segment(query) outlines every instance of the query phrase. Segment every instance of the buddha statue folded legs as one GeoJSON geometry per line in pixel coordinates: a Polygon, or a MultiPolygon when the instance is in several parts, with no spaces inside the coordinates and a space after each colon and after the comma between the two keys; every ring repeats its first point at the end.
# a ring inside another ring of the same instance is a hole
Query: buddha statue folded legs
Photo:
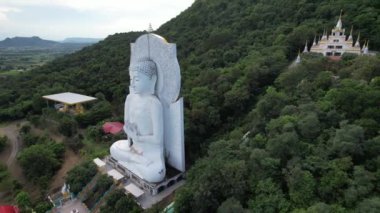
{"type": "Polygon", "coordinates": [[[139,147],[135,144],[130,147],[128,140],[119,140],[112,145],[110,151],[113,158],[117,160],[122,165],[137,175],[141,178],[149,182],[159,182],[164,179],[165,175],[165,167],[164,163],[163,154],[158,146],[150,147],[139,147]]]}

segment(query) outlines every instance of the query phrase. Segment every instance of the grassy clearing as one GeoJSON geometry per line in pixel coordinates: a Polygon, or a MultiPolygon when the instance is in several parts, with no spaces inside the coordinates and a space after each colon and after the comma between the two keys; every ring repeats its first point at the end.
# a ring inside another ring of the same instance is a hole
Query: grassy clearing
{"type": "Polygon", "coordinates": [[[3,192],[9,191],[12,190],[12,178],[8,177],[7,178],[0,182],[0,191],[3,192]]]}
{"type": "Polygon", "coordinates": [[[86,139],[83,140],[84,147],[80,150],[81,155],[84,159],[91,160],[98,157],[103,157],[109,154],[109,144],[104,142],[105,143],[99,142],[94,142],[86,138],[86,139]]]}
{"type": "Polygon", "coordinates": [[[14,76],[19,75],[19,74],[24,72],[25,71],[15,70],[12,70],[8,71],[0,71],[0,75],[9,76],[14,76]]]}

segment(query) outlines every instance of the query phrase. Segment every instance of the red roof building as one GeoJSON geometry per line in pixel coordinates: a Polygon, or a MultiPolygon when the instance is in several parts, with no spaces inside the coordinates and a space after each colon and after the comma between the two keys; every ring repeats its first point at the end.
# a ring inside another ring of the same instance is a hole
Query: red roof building
{"type": "Polygon", "coordinates": [[[7,205],[9,206],[3,205],[5,206],[0,206],[0,213],[18,213],[20,212],[18,208],[19,207],[13,206],[7,205]]]}
{"type": "Polygon", "coordinates": [[[113,135],[120,133],[123,129],[124,124],[120,122],[107,122],[101,127],[103,128],[103,132],[106,133],[115,134],[113,135]]]}

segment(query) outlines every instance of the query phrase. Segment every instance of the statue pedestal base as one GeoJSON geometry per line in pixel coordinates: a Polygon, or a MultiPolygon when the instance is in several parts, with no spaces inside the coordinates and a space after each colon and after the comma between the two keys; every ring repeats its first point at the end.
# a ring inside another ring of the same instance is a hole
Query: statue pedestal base
{"type": "Polygon", "coordinates": [[[163,181],[156,183],[152,183],[148,182],[141,178],[116,160],[110,156],[107,156],[104,161],[106,162],[108,169],[115,169],[125,176],[121,184],[126,185],[132,183],[134,184],[144,191],[144,195],[135,200],[145,209],[146,209],[159,202],[163,199],[168,196],[172,193],[178,188],[184,184],[185,173],[179,171],[167,165],[166,175],[163,181]]]}

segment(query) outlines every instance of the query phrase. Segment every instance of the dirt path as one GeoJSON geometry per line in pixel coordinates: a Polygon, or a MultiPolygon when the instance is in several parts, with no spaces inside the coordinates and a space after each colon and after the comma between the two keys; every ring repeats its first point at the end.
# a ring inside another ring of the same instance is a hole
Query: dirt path
{"type": "MultiPolygon", "coordinates": [[[[65,177],[67,172],[77,165],[82,161],[79,154],[74,153],[70,148],[66,148],[63,160],[63,163],[61,167],[57,172],[52,179],[49,192],[54,192],[61,188],[64,185],[65,181],[65,177]]],[[[55,141],[59,143],[63,142],[64,138],[64,136],[55,133],[40,129],[34,128],[33,127],[32,132],[32,133],[38,135],[42,135],[46,134],[55,141]]]]}
{"type": "MultiPolygon", "coordinates": [[[[4,135],[8,137],[9,146],[0,154],[0,162],[6,164],[11,175],[14,178],[24,185],[24,189],[33,195],[38,195],[38,191],[35,190],[35,186],[26,180],[22,172],[22,168],[20,166],[17,161],[17,156],[18,152],[22,149],[22,142],[19,136],[19,131],[22,125],[23,125],[27,122],[24,119],[19,121],[15,121],[13,122],[0,124],[0,136],[4,135]]],[[[67,172],[82,161],[79,155],[75,153],[70,149],[66,148],[62,166],[61,168],[52,179],[49,192],[62,187],[65,181],[64,178],[67,172]]],[[[46,134],[50,137],[57,142],[62,142],[64,138],[63,136],[44,130],[40,129],[32,128],[32,133],[38,135],[42,135],[46,134]]],[[[0,193],[0,204],[2,200],[3,193],[0,193]]]]}
{"type": "MultiPolygon", "coordinates": [[[[8,145],[6,149],[0,154],[0,161],[7,166],[10,173],[12,177],[19,181],[20,183],[25,184],[26,180],[22,172],[21,168],[17,162],[17,153],[22,149],[22,144],[18,135],[20,127],[25,123],[24,119],[19,121],[15,121],[10,123],[2,124],[0,126],[0,136],[8,136],[8,145]]],[[[5,204],[7,199],[6,197],[10,192],[0,192],[0,203],[5,204]]]]}
{"type": "Polygon", "coordinates": [[[52,182],[50,186],[50,190],[51,192],[55,191],[63,186],[65,181],[64,177],[66,176],[66,173],[81,162],[81,160],[80,156],[76,154],[70,149],[66,149],[64,157],[64,161],[61,168],[52,179],[52,182]]]}
{"type": "Polygon", "coordinates": [[[11,153],[8,159],[6,164],[7,164],[8,167],[11,167],[14,163],[16,159],[17,155],[17,154],[19,151],[21,147],[20,139],[19,136],[17,136],[15,137],[12,133],[12,138],[9,140],[13,141],[12,144],[12,146],[11,153]]]}
{"type": "Polygon", "coordinates": [[[20,182],[24,182],[25,180],[21,177],[23,177],[21,168],[20,167],[17,163],[17,155],[20,150],[22,146],[20,139],[18,135],[20,127],[26,122],[22,120],[20,121],[15,121],[5,125],[0,126],[0,135],[4,135],[8,137],[8,140],[10,148],[1,154],[1,158],[2,162],[6,164],[9,170],[13,177],[16,177],[20,182]]]}

